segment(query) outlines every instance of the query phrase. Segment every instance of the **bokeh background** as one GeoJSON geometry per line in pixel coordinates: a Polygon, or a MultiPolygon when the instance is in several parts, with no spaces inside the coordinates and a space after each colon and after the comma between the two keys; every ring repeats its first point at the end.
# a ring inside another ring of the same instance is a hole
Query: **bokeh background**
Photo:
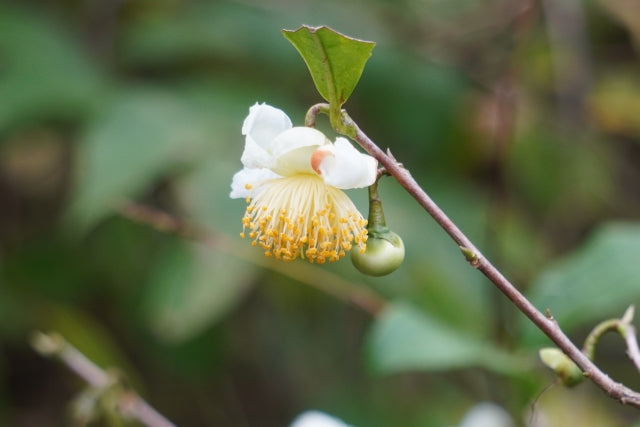
{"type": "MultiPolygon", "coordinates": [[[[631,426],[640,418],[640,413],[611,401],[589,382],[570,390],[557,386],[536,397],[555,377],[537,360],[537,350],[550,342],[463,260],[457,247],[395,182],[385,178],[380,186],[388,224],[404,238],[407,254],[405,264],[388,278],[369,278],[358,273],[347,260],[320,268],[303,262],[279,264],[238,238],[245,201],[228,199],[230,178],[239,167],[243,143],[240,129],[249,107],[259,100],[284,109],[300,125],[309,106],[321,101],[301,57],[279,32],[305,25],[327,25],[346,34],[378,43],[346,108],[363,129],[382,147],[390,150],[481,249],[542,310],[549,308],[562,326],[578,344],[597,322],[621,315],[628,305],[640,302],[640,4],[635,0],[356,0],[268,0],[258,1],[172,0],[5,0],[0,6],[0,425],[19,426],[73,426],[71,403],[86,385],[58,362],[39,356],[28,343],[33,330],[56,331],[102,367],[117,367],[139,393],[179,426],[287,426],[298,413],[315,407],[357,426],[455,426],[475,404],[490,401],[506,409],[517,425],[558,426],[631,426]],[[197,226],[195,240],[171,229],[175,224],[160,212],[197,226]]],[[[596,361],[615,378],[637,389],[640,377],[626,358],[621,338],[612,334],[601,341],[596,361]]],[[[349,192],[366,213],[366,191],[349,192]]],[[[333,137],[325,119],[319,125],[333,137]]]]}

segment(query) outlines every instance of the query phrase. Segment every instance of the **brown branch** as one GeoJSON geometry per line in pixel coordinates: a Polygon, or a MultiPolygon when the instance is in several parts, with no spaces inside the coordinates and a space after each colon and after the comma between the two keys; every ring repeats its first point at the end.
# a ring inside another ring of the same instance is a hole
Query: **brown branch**
{"type": "MultiPolygon", "coordinates": [[[[31,343],[34,349],[43,356],[55,356],[77,375],[93,387],[97,389],[106,390],[112,386],[116,380],[110,375],[99,367],[82,353],[69,343],[60,334],[45,334],[41,332],[37,332],[32,336],[31,343]]],[[[130,390],[122,390],[117,399],[117,407],[122,415],[135,419],[150,427],[177,427],[173,423],[157,411],[135,392],[130,390]]]]}
{"type": "Polygon", "coordinates": [[[627,348],[627,354],[630,359],[633,363],[637,370],[640,371],[640,347],[639,349],[636,333],[636,329],[632,324],[627,324],[624,329],[623,338],[624,336],[627,348]]]}
{"type": "MultiPolygon", "coordinates": [[[[625,404],[640,408],[640,394],[613,380],[596,366],[579,348],[574,345],[561,329],[553,318],[544,315],[494,266],[486,259],[470,240],[451,220],[427,194],[409,173],[392,158],[386,154],[366,135],[344,111],[343,116],[343,127],[347,128],[357,142],[385,168],[387,172],[397,180],[460,247],[470,264],[481,272],[525,315],[567,355],[579,366],[587,377],[613,398],[625,404]]],[[[324,112],[319,107],[317,111],[324,112]]]]}

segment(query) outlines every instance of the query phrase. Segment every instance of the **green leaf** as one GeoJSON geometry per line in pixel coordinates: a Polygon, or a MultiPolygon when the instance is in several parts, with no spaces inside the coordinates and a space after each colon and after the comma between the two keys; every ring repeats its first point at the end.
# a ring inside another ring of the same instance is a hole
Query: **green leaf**
{"type": "MultiPolygon", "coordinates": [[[[230,61],[234,67],[242,67],[246,65],[260,63],[260,70],[252,70],[261,73],[265,73],[265,67],[281,70],[283,62],[294,59],[289,46],[282,42],[281,37],[274,29],[281,26],[282,16],[278,11],[270,8],[252,7],[236,2],[188,2],[177,8],[170,7],[171,13],[136,14],[119,35],[119,56],[128,66],[158,69],[169,66],[173,68],[205,59],[216,61],[230,61]]],[[[242,76],[244,83],[251,83],[251,77],[246,74],[242,76]]],[[[221,73],[210,73],[217,78],[221,78],[221,73]]]]}
{"type": "Polygon", "coordinates": [[[297,30],[283,30],[283,34],[296,48],[303,58],[309,69],[316,87],[321,95],[334,107],[339,107],[344,104],[353,91],[363,71],[365,64],[370,56],[375,43],[345,36],[325,26],[319,27],[302,26],[297,30]]]}
{"type": "Polygon", "coordinates": [[[208,136],[199,119],[197,110],[170,93],[158,90],[138,89],[115,97],[113,101],[89,126],[83,137],[83,145],[80,149],[78,167],[78,182],[71,208],[71,215],[78,225],[89,226],[111,211],[120,198],[135,196],[168,170],[197,160],[206,144],[208,136]]]}
{"type": "MultiPolygon", "coordinates": [[[[533,283],[529,295],[530,300],[541,310],[549,309],[562,328],[569,331],[581,325],[595,323],[610,317],[620,317],[629,304],[640,301],[640,264],[637,257],[640,252],[640,223],[612,223],[601,227],[590,237],[583,247],[542,272],[533,283]]],[[[523,341],[530,345],[539,345],[544,342],[544,335],[527,321],[524,326],[523,341]]]]}
{"type": "Polygon", "coordinates": [[[66,119],[83,118],[101,96],[104,84],[103,77],[96,67],[82,51],[79,45],[41,13],[31,14],[19,8],[14,8],[3,5],[0,15],[0,26],[2,33],[0,40],[0,59],[2,76],[0,83],[0,130],[26,121],[52,117],[66,119]]]}
{"type": "Polygon", "coordinates": [[[395,303],[388,308],[376,321],[368,338],[368,350],[373,369],[377,372],[385,374],[417,370],[435,371],[476,366],[481,366],[501,373],[511,373],[526,369],[527,365],[521,360],[492,346],[486,341],[453,328],[417,309],[402,303],[395,303]]]}
{"type": "Polygon", "coordinates": [[[220,252],[210,246],[189,245],[178,242],[161,256],[147,289],[145,314],[150,328],[161,340],[172,343],[181,343],[194,337],[213,324],[226,314],[244,297],[252,281],[255,270],[245,262],[220,252]]]}

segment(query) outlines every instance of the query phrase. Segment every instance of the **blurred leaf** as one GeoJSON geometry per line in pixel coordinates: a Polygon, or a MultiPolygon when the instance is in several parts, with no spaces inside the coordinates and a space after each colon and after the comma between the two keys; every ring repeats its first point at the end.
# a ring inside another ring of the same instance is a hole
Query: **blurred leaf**
{"type": "MultiPolygon", "coordinates": [[[[566,331],[570,331],[581,325],[598,322],[612,316],[620,316],[629,304],[640,300],[640,264],[637,257],[640,252],[640,225],[633,223],[615,223],[602,226],[592,235],[582,247],[540,273],[537,279],[532,283],[529,297],[539,310],[549,309],[562,328],[566,331]]],[[[527,321],[522,338],[525,344],[538,345],[543,342],[545,336],[527,321]]]]}
{"type": "Polygon", "coordinates": [[[81,117],[85,115],[93,103],[100,99],[102,82],[100,73],[90,60],[69,37],[47,20],[36,14],[3,6],[0,16],[0,26],[2,33],[0,40],[0,60],[2,76],[0,85],[0,130],[21,121],[46,117],[67,118],[81,117]]]}
{"type": "Polygon", "coordinates": [[[359,83],[359,90],[353,94],[350,101],[359,113],[354,118],[365,132],[375,137],[375,141],[382,147],[389,146],[396,158],[414,173],[432,173],[436,170],[449,176],[462,165],[470,163],[466,158],[477,149],[472,146],[476,142],[471,138],[461,138],[460,131],[469,120],[468,113],[462,117],[460,110],[466,108],[462,101],[465,90],[469,90],[468,83],[456,68],[430,63],[423,58],[401,50],[393,50],[380,45],[375,55],[367,65],[367,71],[359,83]],[[391,72],[394,78],[389,78],[391,72]]]}
{"type": "Polygon", "coordinates": [[[529,124],[530,128],[521,131],[507,161],[508,183],[514,187],[512,191],[529,203],[539,215],[543,215],[557,223],[570,224],[575,227],[596,218],[601,211],[607,208],[607,203],[613,196],[613,166],[611,145],[586,133],[572,134],[572,141],[565,135],[548,132],[552,125],[550,120],[529,124]]]}
{"type": "Polygon", "coordinates": [[[591,113],[599,125],[607,131],[618,134],[634,136],[640,135],[640,99],[640,81],[636,70],[627,74],[619,73],[603,78],[597,85],[589,100],[589,105],[591,113]]]}
{"type": "Polygon", "coordinates": [[[170,8],[162,13],[142,14],[139,19],[132,20],[128,28],[122,33],[122,59],[127,65],[160,67],[165,66],[183,66],[193,61],[198,62],[205,58],[220,61],[234,61],[250,64],[261,63],[260,73],[264,73],[263,65],[273,64],[280,73],[283,61],[291,61],[295,57],[278,33],[282,25],[283,15],[274,11],[271,7],[224,2],[190,2],[182,4],[180,8],[170,8]]]}
{"type": "Polygon", "coordinates": [[[152,90],[133,90],[116,97],[110,106],[91,123],[85,134],[79,157],[79,169],[71,216],[85,226],[90,225],[111,210],[116,202],[123,198],[134,196],[150,184],[169,168],[196,161],[207,141],[207,133],[199,119],[198,111],[171,94],[152,90]]]}
{"type": "Polygon", "coordinates": [[[345,36],[327,27],[315,27],[302,26],[297,31],[283,30],[283,34],[295,47],[300,53],[308,67],[316,87],[320,94],[332,105],[340,105],[344,104],[353,91],[363,71],[365,64],[370,56],[375,43],[356,39],[345,36]]]}
{"type": "Polygon", "coordinates": [[[501,207],[492,213],[490,227],[492,238],[492,243],[495,247],[494,251],[499,254],[502,273],[517,283],[529,279],[538,273],[539,267],[545,263],[550,257],[549,243],[539,229],[533,225],[527,213],[513,207],[501,207]]]}
{"type": "Polygon", "coordinates": [[[630,420],[636,418],[634,413],[627,420],[619,405],[609,405],[606,399],[602,399],[602,393],[595,393],[587,387],[570,388],[562,387],[550,387],[545,393],[540,393],[535,408],[535,419],[545,421],[543,425],[550,426],[613,427],[627,427],[632,425],[630,420]]]}
{"type": "Polygon", "coordinates": [[[217,156],[208,158],[195,170],[178,183],[183,204],[187,207],[195,220],[235,238],[242,229],[241,219],[247,206],[243,200],[229,198],[231,180],[234,173],[240,169],[239,155],[233,160],[229,154],[236,150],[230,149],[217,156]]]}
{"type": "Polygon", "coordinates": [[[494,347],[488,342],[455,329],[406,304],[396,303],[387,308],[375,322],[368,338],[368,352],[374,371],[385,374],[417,370],[436,371],[477,366],[481,366],[494,371],[504,373],[514,373],[527,367],[523,361],[494,347]]]}
{"type": "MultiPolygon", "coordinates": [[[[426,217],[423,209],[395,182],[385,180],[380,187],[380,196],[383,202],[387,224],[404,239],[406,250],[405,264],[386,280],[375,280],[386,293],[392,292],[393,297],[409,300],[434,317],[454,328],[475,336],[485,336],[491,328],[490,297],[492,289],[481,274],[468,266],[457,246],[437,224],[426,217]],[[458,310],[461,304],[465,305],[465,310],[458,310]]],[[[470,188],[450,180],[438,183],[429,181],[429,193],[444,211],[450,213],[452,219],[475,241],[480,240],[486,227],[487,202],[470,188]]],[[[427,181],[416,176],[420,182],[427,181]]]]}
{"type": "Polygon", "coordinates": [[[146,309],[149,325],[159,339],[172,343],[181,343],[193,337],[212,325],[233,308],[246,293],[252,280],[254,270],[248,267],[246,263],[207,246],[197,245],[188,245],[177,242],[160,257],[147,288],[146,309]]]}

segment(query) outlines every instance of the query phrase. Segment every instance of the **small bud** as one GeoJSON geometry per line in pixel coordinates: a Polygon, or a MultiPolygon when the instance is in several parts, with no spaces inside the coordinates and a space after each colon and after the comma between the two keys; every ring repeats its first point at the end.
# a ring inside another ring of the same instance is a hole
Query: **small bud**
{"type": "Polygon", "coordinates": [[[383,234],[370,236],[366,244],[366,250],[362,253],[356,246],[351,252],[351,259],[354,266],[362,273],[372,276],[381,276],[389,274],[396,270],[402,264],[405,253],[404,245],[402,239],[395,233],[390,230],[383,234]]]}
{"type": "Polygon", "coordinates": [[[556,348],[544,348],[539,351],[540,360],[548,367],[554,370],[556,374],[565,386],[572,387],[584,380],[584,375],[580,368],[567,356],[560,350],[556,348]]]}
{"type": "Polygon", "coordinates": [[[378,183],[376,182],[369,187],[369,212],[367,229],[369,236],[366,243],[366,250],[363,252],[357,247],[351,250],[351,259],[353,264],[361,273],[372,276],[383,276],[392,273],[403,263],[405,251],[403,242],[399,235],[392,231],[386,226],[386,222],[381,202],[379,198],[377,189],[378,183]]]}
{"type": "Polygon", "coordinates": [[[55,333],[46,334],[42,332],[38,331],[34,331],[31,335],[30,340],[31,345],[37,352],[44,356],[50,356],[56,354],[60,352],[64,346],[64,340],[59,334],[55,333]]]}

